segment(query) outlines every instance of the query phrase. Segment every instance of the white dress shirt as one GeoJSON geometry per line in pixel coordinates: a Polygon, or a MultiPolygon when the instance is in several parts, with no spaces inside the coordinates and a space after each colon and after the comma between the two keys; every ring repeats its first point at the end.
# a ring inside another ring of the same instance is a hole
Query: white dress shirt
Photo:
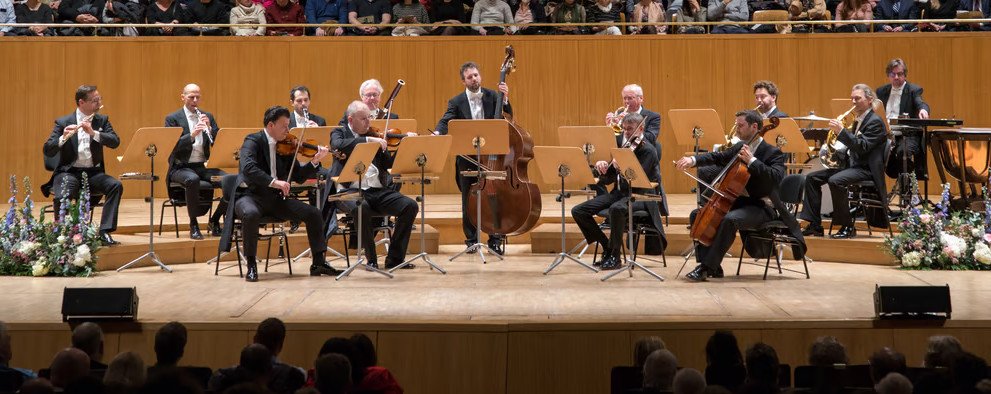
{"type": "Polygon", "coordinates": [[[270,174],[273,179],[268,186],[271,186],[274,181],[278,179],[277,175],[276,160],[277,155],[276,152],[276,147],[277,141],[268,134],[268,132],[265,132],[269,147],[269,166],[270,174]]]}
{"type": "Polygon", "coordinates": [[[900,112],[900,106],[902,95],[905,85],[903,84],[901,88],[895,88],[893,85],[891,89],[890,95],[886,104],[886,115],[888,119],[892,119],[897,118],[901,115],[900,112]]]}
{"type": "MultiPolygon", "coordinates": [[[[95,164],[92,158],[92,153],[90,148],[91,142],[91,136],[81,127],[78,127],[76,133],[78,138],[77,153],[77,158],[71,166],[79,168],[92,168],[95,164]]],[[[78,109],[75,111],[76,121],[76,125],[81,124],[86,115],[82,114],[78,109]]],[[[71,136],[67,136],[63,135],[59,141],[59,147],[63,146],[71,136]]],[[[94,129],[95,133],[92,139],[98,142],[100,141],[100,131],[94,129]]]]}
{"type": "MultiPolygon", "coordinates": [[[[361,183],[361,190],[367,190],[370,188],[382,188],[383,186],[379,179],[379,169],[374,164],[370,163],[367,168],[363,176],[361,183]]],[[[354,138],[364,137],[355,132],[351,124],[349,122],[348,126],[354,138]]],[[[352,182],[350,186],[354,187],[358,186],[352,182]]]]}
{"type": "Polygon", "coordinates": [[[484,119],[484,111],[482,98],[483,96],[483,92],[480,87],[479,92],[472,92],[466,88],[465,92],[469,102],[472,118],[473,119],[484,119]]]}
{"type": "MultiPolygon", "coordinates": [[[[203,148],[204,142],[204,133],[208,133],[209,129],[200,133],[193,139],[192,150],[188,162],[191,163],[202,163],[206,161],[205,153],[203,148]]],[[[187,107],[183,106],[183,110],[190,128],[191,133],[195,127],[199,122],[199,118],[195,112],[190,112],[187,107]]]]}
{"type": "Polygon", "coordinates": [[[296,127],[303,127],[305,126],[309,127],[309,119],[308,119],[301,115],[297,112],[294,111],[293,113],[295,117],[296,125],[296,127]]]}

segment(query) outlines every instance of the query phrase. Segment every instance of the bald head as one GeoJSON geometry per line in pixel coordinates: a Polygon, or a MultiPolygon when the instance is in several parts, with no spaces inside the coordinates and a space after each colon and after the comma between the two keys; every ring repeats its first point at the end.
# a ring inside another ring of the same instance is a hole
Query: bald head
{"type": "Polygon", "coordinates": [[[665,349],[653,351],[646,359],[643,367],[644,377],[643,384],[644,388],[654,388],[660,390],[671,390],[678,363],[676,357],[669,351],[665,349]]]}
{"type": "Polygon", "coordinates": [[[692,368],[684,368],[676,373],[673,383],[673,392],[676,394],[703,394],[707,386],[704,376],[700,371],[692,368]]]}
{"type": "Polygon", "coordinates": [[[91,322],[87,322],[81,324],[74,329],[72,335],[72,347],[82,350],[91,360],[100,361],[103,355],[104,339],[102,330],[99,325],[91,322]]]}
{"type": "Polygon", "coordinates": [[[187,94],[191,92],[198,92],[200,91],[200,87],[196,84],[191,83],[184,86],[183,90],[183,94],[187,94]]]}
{"type": "Polygon", "coordinates": [[[51,384],[56,387],[64,388],[70,383],[89,374],[89,370],[90,358],[82,350],[75,348],[66,348],[57,353],[53,359],[50,368],[51,384]]]}

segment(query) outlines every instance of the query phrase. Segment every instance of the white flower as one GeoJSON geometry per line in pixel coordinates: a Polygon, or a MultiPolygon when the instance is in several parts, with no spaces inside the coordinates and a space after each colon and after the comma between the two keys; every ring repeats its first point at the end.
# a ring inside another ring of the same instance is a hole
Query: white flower
{"type": "Polygon", "coordinates": [[[46,275],[49,271],[47,264],[43,264],[40,260],[39,262],[33,265],[32,268],[32,275],[35,276],[42,276],[46,275]]]}
{"type": "Polygon", "coordinates": [[[22,254],[28,255],[36,249],[40,244],[37,242],[27,241],[23,241],[17,244],[17,251],[22,254]]]}
{"type": "Polygon", "coordinates": [[[991,265],[991,247],[984,243],[975,243],[975,248],[973,256],[979,262],[985,265],[991,265]]]}
{"type": "Polygon", "coordinates": [[[904,254],[902,257],[902,265],[906,267],[915,267],[920,265],[921,261],[922,254],[918,251],[914,251],[904,254]]]}
{"type": "Polygon", "coordinates": [[[66,237],[63,235],[61,235],[57,237],[57,242],[60,244],[64,244],[66,240],[66,237]]]}
{"type": "Polygon", "coordinates": [[[91,254],[88,245],[80,245],[77,249],[72,262],[73,266],[81,267],[85,266],[87,262],[91,259],[91,254]]]}
{"type": "Polygon", "coordinates": [[[944,247],[943,250],[949,257],[960,257],[967,248],[967,244],[965,240],[950,234],[942,233],[940,239],[944,247]]]}
{"type": "Polygon", "coordinates": [[[972,229],[971,230],[971,236],[977,238],[977,237],[981,237],[984,229],[974,228],[972,229]]]}

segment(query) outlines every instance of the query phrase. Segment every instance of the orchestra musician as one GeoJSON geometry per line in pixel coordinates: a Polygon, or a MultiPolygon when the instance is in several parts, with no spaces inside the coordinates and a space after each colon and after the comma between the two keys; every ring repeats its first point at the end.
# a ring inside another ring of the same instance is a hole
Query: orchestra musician
{"type": "Polygon", "coordinates": [[[54,212],[59,212],[62,197],[75,198],[80,192],[83,174],[87,176],[91,193],[100,193],[104,195],[104,203],[98,237],[105,246],[120,244],[112,238],[111,234],[117,227],[119,205],[122,193],[122,185],[120,181],[105,173],[103,148],[116,149],[121,143],[107,116],[98,113],[102,105],[102,98],[95,85],[81,85],[75,93],[76,112],[56,119],[54,129],[44,144],[44,153],[46,157],[59,158],[48,183],[41,186],[41,190],[46,197],[54,193],[54,212]]]}
{"type": "Polygon", "coordinates": [[[293,114],[290,118],[289,129],[301,127],[305,120],[306,127],[320,127],[327,126],[325,118],[309,112],[311,97],[311,93],[307,87],[301,85],[292,88],[290,92],[290,103],[293,109],[293,114]]]}
{"type": "MultiPolygon", "coordinates": [[[[372,119],[385,119],[385,109],[379,107],[384,92],[384,88],[378,80],[374,79],[363,81],[359,88],[359,98],[367,107],[371,109],[372,119]]],[[[343,126],[348,122],[346,110],[344,115],[339,122],[339,126],[343,126]]],[[[399,119],[399,117],[395,112],[389,112],[389,119],[399,119]]]]}
{"type": "MultiPolygon", "coordinates": [[[[331,146],[349,156],[358,144],[369,142],[381,144],[381,148],[365,172],[360,185],[363,191],[361,234],[365,255],[370,266],[378,268],[372,221],[373,214],[385,214],[396,217],[395,226],[391,234],[385,268],[391,269],[403,263],[405,258],[413,223],[419,211],[418,203],[391,188],[392,179],[388,171],[394,158],[387,153],[387,143],[385,139],[371,135],[370,123],[372,119],[371,110],[361,101],[353,101],[347,108],[348,121],[342,128],[335,128],[332,133],[331,146]]],[[[340,174],[346,161],[336,157],[331,172],[335,176],[340,174]]],[[[357,189],[358,183],[349,185],[339,185],[337,189],[350,188],[357,189]]],[[[351,216],[357,219],[356,204],[351,204],[351,216]]],[[[402,267],[406,269],[416,268],[412,263],[402,267]]]]}
{"type": "MultiPolygon", "coordinates": [[[[923,88],[907,81],[907,66],[901,58],[895,58],[888,63],[885,70],[889,83],[876,89],[877,97],[884,104],[886,117],[890,119],[902,117],[916,117],[920,119],[929,119],[930,106],[922,99],[923,88]]],[[[902,171],[904,152],[908,152],[908,169],[914,169],[919,180],[926,172],[926,165],[920,132],[896,136],[892,148],[891,156],[888,161],[886,172],[891,178],[897,178],[902,171]]]]}
{"type": "Polygon", "coordinates": [[[624,87],[621,93],[624,106],[622,107],[624,110],[617,113],[611,112],[606,115],[606,124],[609,125],[614,123],[626,113],[637,113],[646,118],[644,134],[651,143],[656,142],[659,134],[661,119],[660,114],[649,110],[643,107],[644,95],[642,87],[636,84],[629,84],[624,87]]]}
{"type": "MultiPolygon", "coordinates": [[[[771,220],[780,219],[787,225],[792,235],[801,245],[795,249],[796,258],[800,259],[804,257],[805,243],[799,225],[780,199],[778,190],[785,173],[785,156],[779,149],[758,136],[748,146],[747,142],[761,131],[763,124],[762,116],[755,110],[745,110],[736,113],[736,136],[741,140],[725,151],[704,153],[694,156],[683,157],[676,162],[676,167],[683,170],[694,166],[718,165],[720,169],[737,160],[744,162],[750,175],[743,194],[735,200],[731,209],[718,225],[714,238],[710,245],[697,244],[695,256],[699,265],[685,276],[692,281],[704,281],[709,277],[720,278],[724,276],[721,264],[723,258],[735,240],[737,231],[754,229],[771,220]]],[[[754,256],[770,254],[770,245],[754,245],[743,239],[749,254],[754,256]]],[[[698,209],[690,214],[690,221],[694,222],[698,209]]]]}
{"type": "Polygon", "coordinates": [[[246,278],[247,282],[256,282],[258,278],[256,255],[259,225],[261,217],[271,217],[287,220],[299,220],[305,223],[312,259],[310,276],[335,275],[341,273],[325,262],[326,240],[323,231],[323,220],[317,208],[299,200],[288,198],[290,189],[289,176],[291,171],[293,181],[300,182],[315,176],[320,160],[329,153],[326,147],[320,146],[308,163],[298,163],[294,154],[277,156],[277,144],[289,134],[290,111],[281,105],[267,108],[264,115],[264,129],[246,137],[240,151],[240,173],[248,189],[228,208],[220,249],[228,251],[233,227],[233,214],[237,215],[242,223],[243,251],[248,267],[246,278]]]}
{"type": "MultiPolygon", "coordinates": [[[[169,168],[166,182],[181,184],[184,190],[187,210],[189,216],[190,238],[198,240],[203,238],[197,222],[197,217],[206,214],[209,209],[202,209],[200,200],[201,196],[200,181],[211,182],[212,177],[225,175],[225,172],[215,168],[205,168],[205,162],[209,160],[211,147],[216,139],[219,128],[212,114],[199,109],[201,98],[201,90],[197,84],[189,84],[184,87],[180,97],[183,107],[165,117],[164,123],[165,127],[181,127],[183,130],[169,158],[169,168]]],[[[222,200],[214,214],[209,218],[208,231],[212,236],[219,236],[222,231],[218,221],[226,210],[226,203],[222,200]]],[[[209,197],[212,199],[212,189],[209,197]]]]}
{"type": "MultiPolygon", "coordinates": [[[[482,78],[477,64],[469,61],[461,65],[460,70],[461,81],[465,87],[465,91],[451,98],[448,102],[447,109],[435,128],[435,134],[446,135],[448,131],[448,121],[455,119],[495,119],[498,94],[492,90],[481,87],[482,78]]],[[[477,181],[472,177],[462,176],[462,171],[476,171],[478,167],[460,156],[456,160],[456,167],[455,178],[462,195],[462,224],[466,245],[471,246],[478,242],[478,235],[468,216],[467,204],[469,199],[470,187],[477,181]]],[[[501,235],[489,234],[488,245],[495,253],[503,254],[505,237],[501,235]]],[[[500,83],[498,89],[503,95],[504,112],[512,115],[512,109],[508,99],[509,87],[504,83],[500,83]]]]}
{"type": "Polygon", "coordinates": [[[757,110],[763,120],[772,117],[784,118],[789,116],[780,110],[777,105],[778,89],[774,82],[767,80],[759,80],[753,86],[753,93],[757,106],[757,110]]]}
{"type": "MultiPolygon", "coordinates": [[[[620,269],[623,262],[620,256],[623,249],[623,236],[627,221],[627,201],[630,195],[629,182],[621,177],[615,162],[597,161],[595,168],[599,175],[599,183],[604,185],[615,184],[611,191],[575,206],[572,210],[572,216],[579,227],[586,241],[590,244],[597,241],[603,248],[602,261],[594,263],[604,270],[620,269]],[[610,235],[608,239],[595,219],[595,214],[608,208],[608,220],[610,224],[610,235]]],[[[619,147],[627,147],[633,149],[650,182],[660,183],[659,155],[654,144],[647,139],[644,129],[644,116],[636,112],[632,112],[623,118],[621,125],[624,133],[616,138],[619,147]]],[[[634,211],[647,211],[652,219],[653,225],[660,235],[660,250],[663,251],[666,245],[658,202],[652,201],[635,201],[632,205],[634,211]]],[[[633,192],[642,192],[634,188],[633,192]]]]}
{"type": "MultiPolygon", "coordinates": [[[[848,129],[837,119],[830,120],[829,125],[830,130],[848,151],[848,164],[846,169],[828,168],[807,174],[806,188],[802,211],[799,217],[810,223],[802,233],[807,236],[823,236],[824,232],[821,222],[821,186],[828,183],[834,207],[832,217],[833,223],[843,227],[831,238],[852,238],[857,234],[850,214],[847,187],[856,182],[872,180],[880,196],[880,201],[886,201],[884,177],[884,148],[887,137],[883,119],[874,113],[872,105],[875,97],[871,88],[865,84],[857,84],[852,88],[851,98],[853,105],[852,112],[856,120],[848,129]]],[[[888,219],[884,216],[881,220],[886,224],[888,219]]]]}

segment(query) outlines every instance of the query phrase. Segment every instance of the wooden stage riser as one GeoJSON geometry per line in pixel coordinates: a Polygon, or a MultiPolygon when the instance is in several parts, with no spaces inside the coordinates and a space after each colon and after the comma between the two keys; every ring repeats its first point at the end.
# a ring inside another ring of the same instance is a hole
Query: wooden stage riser
{"type": "MultiPolygon", "coordinates": [[[[408,393],[452,394],[457,393],[504,394],[606,393],[609,386],[609,370],[612,366],[633,364],[633,344],[640,336],[659,335],[678,359],[680,367],[705,368],[704,346],[715,329],[733,329],[742,348],[761,340],[775,347],[780,361],[794,366],[807,364],[808,347],[818,336],[834,335],[846,346],[851,363],[864,364],[871,353],[886,345],[905,353],[909,366],[921,366],[926,338],[932,335],[953,335],[961,341],[967,350],[985,358],[991,357],[991,328],[985,324],[957,325],[953,328],[920,327],[872,328],[869,322],[775,322],[727,324],[714,322],[687,324],[546,324],[537,328],[511,325],[383,324],[290,323],[285,346],[279,357],[283,362],[310,368],[319,348],[327,338],[362,332],[370,336],[377,346],[380,364],[390,369],[408,393]]],[[[182,365],[204,365],[215,369],[236,364],[240,349],[251,342],[253,327],[246,324],[206,324],[188,323],[189,337],[182,365]]],[[[14,357],[12,365],[36,370],[48,366],[52,355],[70,344],[69,327],[52,324],[12,324],[11,329],[14,357]]],[[[147,363],[154,363],[154,333],[161,324],[143,324],[135,330],[117,331],[107,325],[104,363],[122,350],[137,351],[147,363]]]]}

